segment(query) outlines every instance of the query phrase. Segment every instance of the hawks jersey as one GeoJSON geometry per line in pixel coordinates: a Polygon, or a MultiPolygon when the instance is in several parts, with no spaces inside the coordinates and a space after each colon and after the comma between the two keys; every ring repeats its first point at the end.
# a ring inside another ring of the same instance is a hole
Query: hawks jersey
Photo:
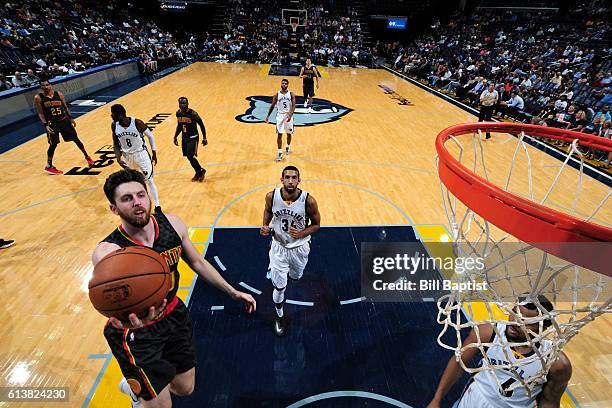
{"type": "Polygon", "coordinates": [[[291,110],[292,102],[292,98],[290,90],[283,94],[280,90],[277,95],[277,102],[276,106],[277,110],[277,115],[289,113],[291,110]]]}
{"type": "MultiPolygon", "coordinates": [[[[510,370],[498,369],[494,373],[490,371],[483,371],[478,373],[473,377],[474,385],[478,387],[489,403],[503,408],[524,407],[535,407],[537,397],[541,391],[545,381],[536,384],[530,398],[525,387],[519,387],[512,390],[507,390],[519,380],[510,370]],[[494,374],[502,386],[502,390],[493,376],[494,374]]],[[[542,371],[542,363],[538,358],[527,364],[519,366],[521,358],[525,358],[530,356],[518,356],[504,344],[508,342],[505,331],[506,323],[498,323],[497,328],[501,338],[497,339],[496,333],[491,341],[494,345],[486,349],[486,355],[493,365],[502,365],[515,366],[518,373],[523,380],[527,380],[542,371]]],[[[551,341],[545,340],[540,345],[540,350],[543,352],[551,347],[551,341]]],[[[482,359],[481,365],[487,364],[486,360],[482,359]]]]}
{"type": "Polygon", "coordinates": [[[123,153],[130,154],[141,152],[147,149],[143,134],[137,129],[135,122],[135,118],[130,118],[130,124],[126,127],[121,126],[118,121],[115,124],[115,134],[118,138],[121,150],[123,153]]]}
{"type": "Polygon", "coordinates": [[[281,194],[281,188],[276,188],[273,193],[272,206],[272,211],[273,217],[272,222],[273,236],[276,241],[286,248],[293,248],[298,247],[310,241],[310,235],[306,237],[298,239],[293,238],[289,233],[289,228],[293,227],[300,231],[304,230],[307,225],[306,203],[308,196],[307,192],[300,190],[300,194],[296,200],[289,205],[285,202],[281,194]]]}
{"type": "Polygon", "coordinates": [[[45,96],[44,93],[39,93],[42,109],[46,120],[51,123],[60,121],[67,118],[67,112],[58,92],[54,91],[53,95],[50,97],[45,96]]]}
{"type": "Polygon", "coordinates": [[[303,69],[303,76],[304,74],[303,83],[305,85],[313,85],[314,83],[314,77],[317,76],[316,69],[314,65],[312,65],[309,67],[304,66],[303,69]]]}
{"type": "Polygon", "coordinates": [[[187,112],[183,112],[180,108],[176,113],[177,120],[180,126],[181,131],[183,137],[187,137],[194,136],[198,135],[197,123],[198,115],[194,110],[190,109],[189,108],[187,112]]]}
{"type": "MultiPolygon", "coordinates": [[[[163,213],[153,213],[151,217],[155,225],[155,238],[152,249],[159,253],[166,262],[171,272],[172,276],[171,288],[166,298],[169,303],[175,296],[178,290],[179,278],[178,265],[181,258],[182,250],[182,240],[170,222],[163,213]]],[[[121,225],[116,229],[102,241],[115,244],[121,247],[144,246],[144,245],[128,235],[121,225]]]]}

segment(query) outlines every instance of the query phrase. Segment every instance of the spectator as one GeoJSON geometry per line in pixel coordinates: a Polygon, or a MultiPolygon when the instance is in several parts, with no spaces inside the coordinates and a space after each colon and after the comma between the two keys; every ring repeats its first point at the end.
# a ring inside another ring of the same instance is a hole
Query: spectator
{"type": "Polygon", "coordinates": [[[29,85],[28,81],[22,76],[21,72],[17,71],[16,71],[13,78],[12,77],[12,82],[13,86],[17,88],[24,87],[28,87],[29,85]]]}
{"type": "Polygon", "coordinates": [[[25,77],[26,82],[27,80],[28,86],[31,86],[37,84],[39,81],[39,77],[35,75],[34,71],[32,69],[28,69],[27,71],[27,75],[25,77]]]}
{"type": "Polygon", "coordinates": [[[609,107],[608,105],[604,105],[601,111],[597,112],[594,118],[594,120],[597,119],[598,116],[603,115],[605,121],[611,121],[612,119],[612,117],[609,111],[609,107]]]}
{"type": "Polygon", "coordinates": [[[0,91],[4,91],[13,88],[13,84],[7,80],[5,75],[4,74],[0,74],[0,91]]]}
{"type": "Polygon", "coordinates": [[[500,102],[500,106],[501,105],[505,107],[502,112],[502,117],[507,116],[515,116],[524,109],[524,102],[522,98],[515,89],[514,91],[511,92],[511,96],[509,100],[500,102]]]}
{"type": "Polygon", "coordinates": [[[587,125],[586,114],[583,110],[579,110],[574,116],[573,118],[570,118],[570,125],[569,130],[578,131],[578,132],[582,132],[586,125],[587,125]]]}

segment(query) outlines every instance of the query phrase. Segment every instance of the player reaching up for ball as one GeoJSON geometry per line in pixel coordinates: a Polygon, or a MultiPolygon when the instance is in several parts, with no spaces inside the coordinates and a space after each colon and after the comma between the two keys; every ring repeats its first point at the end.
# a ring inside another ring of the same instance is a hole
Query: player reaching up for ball
{"type": "Polygon", "coordinates": [[[192,327],[186,306],[176,295],[179,281],[178,264],[181,257],[203,279],[226,293],[235,300],[244,301],[248,314],[255,311],[256,303],[252,296],[236,290],[224,280],[215,268],[200,255],[189,238],[187,228],[181,219],[174,215],[159,213],[151,214],[151,200],[148,194],[143,174],[137,170],[127,169],[109,175],[104,185],[104,191],[110,203],[110,210],[120,218],[120,226],[97,245],[92,257],[94,266],[107,255],[123,247],[138,246],[149,247],[162,255],[174,276],[173,285],[160,308],[151,307],[147,317],[141,319],[130,313],[129,322],[122,322],[115,318],[110,318],[104,329],[104,335],[125,377],[119,385],[120,390],[132,397],[132,407],[172,407],[170,392],[179,396],[191,395],[195,384],[195,352],[192,340],[192,327]]]}

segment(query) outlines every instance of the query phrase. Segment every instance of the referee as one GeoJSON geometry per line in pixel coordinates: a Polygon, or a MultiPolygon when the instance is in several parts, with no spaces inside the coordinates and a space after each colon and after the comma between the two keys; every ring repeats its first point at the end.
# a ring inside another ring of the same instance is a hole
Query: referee
{"type": "MultiPolygon", "coordinates": [[[[478,119],[478,122],[487,121],[491,120],[494,109],[497,104],[499,97],[498,93],[495,89],[495,83],[491,82],[488,86],[488,88],[481,93],[480,98],[480,104],[481,106],[478,119]]],[[[488,131],[486,134],[486,139],[490,139],[492,137],[488,131]]]]}

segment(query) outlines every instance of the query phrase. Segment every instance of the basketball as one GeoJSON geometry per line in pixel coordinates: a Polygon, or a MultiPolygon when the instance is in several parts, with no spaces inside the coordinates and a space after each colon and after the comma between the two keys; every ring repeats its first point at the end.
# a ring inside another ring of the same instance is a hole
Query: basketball
{"type": "Polygon", "coordinates": [[[134,313],[141,318],[146,316],[150,307],[161,305],[171,287],[172,276],[167,264],[160,254],[149,248],[143,247],[126,247],[111,253],[98,262],[94,269],[92,278],[89,282],[89,297],[94,307],[103,315],[109,317],[115,317],[122,321],[129,321],[128,314],[134,313]]]}

